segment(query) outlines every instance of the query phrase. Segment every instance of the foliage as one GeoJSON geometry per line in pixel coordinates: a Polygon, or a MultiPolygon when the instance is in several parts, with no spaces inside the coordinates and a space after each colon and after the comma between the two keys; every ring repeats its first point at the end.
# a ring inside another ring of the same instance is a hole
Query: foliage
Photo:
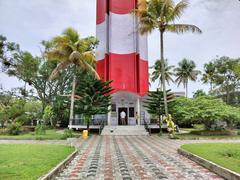
{"type": "Polygon", "coordinates": [[[7,129],[8,129],[8,133],[11,135],[19,135],[21,132],[21,127],[22,127],[20,123],[16,122],[11,124],[10,124],[7,129]]]}
{"type": "Polygon", "coordinates": [[[215,79],[216,73],[216,68],[213,62],[209,62],[208,64],[204,64],[204,71],[202,79],[203,84],[204,83],[210,83],[210,89],[212,92],[213,88],[213,83],[215,79]]]}
{"type": "Polygon", "coordinates": [[[52,127],[54,126],[53,122],[53,118],[54,114],[53,115],[53,110],[52,106],[49,105],[45,107],[43,115],[43,120],[45,125],[49,124],[49,122],[52,127]]]}
{"type": "Polygon", "coordinates": [[[46,133],[46,126],[42,124],[38,124],[35,128],[35,131],[36,135],[45,135],[46,133]]]}
{"type": "Polygon", "coordinates": [[[238,96],[237,92],[240,86],[240,73],[239,75],[240,60],[239,58],[235,59],[224,56],[222,57],[218,57],[205,65],[205,70],[204,68],[205,73],[203,75],[202,81],[205,83],[210,83],[211,87],[211,93],[218,96],[223,98],[223,100],[229,104],[239,104],[240,100],[238,96]]]}
{"type": "MultiPolygon", "coordinates": [[[[160,84],[162,88],[163,79],[162,81],[161,70],[161,61],[159,60],[157,60],[153,66],[150,68],[154,70],[153,71],[151,75],[151,81],[154,82],[159,79],[159,86],[160,84]]],[[[172,78],[173,74],[174,76],[173,70],[174,66],[172,65],[169,66],[167,60],[165,60],[165,79],[168,84],[168,86],[170,82],[174,82],[174,80],[172,78]]]]}
{"type": "Polygon", "coordinates": [[[97,78],[99,76],[98,75],[94,69],[93,67],[95,64],[95,57],[93,51],[97,44],[97,40],[93,37],[89,37],[82,39],[81,40],[80,36],[76,30],[72,28],[68,28],[63,31],[63,32],[61,36],[57,36],[55,37],[51,40],[47,42],[44,44],[48,43],[49,47],[46,52],[46,54],[48,58],[48,60],[56,60],[59,62],[57,67],[53,70],[51,74],[50,79],[54,79],[58,76],[60,72],[68,67],[68,66],[73,65],[77,66],[81,69],[88,70],[88,71],[93,73],[97,78]]]}
{"type": "Polygon", "coordinates": [[[201,96],[201,97],[196,98],[192,99],[188,99],[183,97],[176,98],[176,100],[175,101],[171,103],[171,107],[170,107],[173,117],[174,120],[176,120],[177,124],[181,126],[185,126],[189,127],[193,124],[197,124],[201,123],[204,124],[207,129],[211,129],[213,125],[220,121],[221,122],[225,121],[229,127],[233,126],[240,121],[240,112],[239,108],[236,108],[228,105],[221,100],[210,97],[201,96]]]}
{"type": "Polygon", "coordinates": [[[195,62],[190,60],[184,59],[182,61],[178,63],[178,67],[176,68],[175,69],[175,74],[177,78],[176,80],[175,80],[178,85],[183,84],[183,85],[186,90],[186,98],[188,95],[188,82],[189,80],[194,81],[198,80],[197,79],[198,74],[200,74],[200,71],[196,70],[196,66],[195,62]]]}
{"type": "Polygon", "coordinates": [[[98,80],[91,76],[87,76],[83,79],[78,81],[78,85],[76,89],[77,94],[80,98],[76,103],[76,110],[79,114],[83,114],[86,120],[88,125],[89,125],[91,118],[92,115],[99,114],[107,114],[109,111],[108,107],[111,105],[111,96],[110,94],[113,90],[111,86],[110,85],[111,81],[106,81],[98,80]]]}
{"type": "Polygon", "coordinates": [[[139,3],[138,8],[133,10],[133,14],[139,18],[139,30],[141,34],[151,33],[154,29],[158,30],[160,34],[161,58],[161,76],[163,80],[162,82],[164,101],[164,106],[166,116],[168,113],[167,97],[166,90],[165,80],[166,80],[165,76],[164,47],[164,40],[163,40],[165,32],[171,32],[175,33],[180,34],[187,32],[197,33],[201,33],[201,30],[197,26],[188,24],[180,24],[176,23],[176,20],[180,19],[184,11],[188,5],[188,1],[183,0],[175,4],[174,0],[151,0],[147,1],[143,1],[139,3]]]}
{"type": "Polygon", "coordinates": [[[193,93],[193,98],[197,98],[203,96],[207,96],[207,94],[201,89],[199,90],[197,90],[197,91],[193,93]]]}
{"type": "Polygon", "coordinates": [[[33,180],[38,179],[42,176],[46,174],[59,163],[62,161],[70,154],[74,151],[74,147],[63,145],[54,145],[32,144],[0,144],[0,165],[1,179],[21,180],[25,179],[26,180],[33,180]]]}
{"type": "Polygon", "coordinates": [[[70,138],[74,137],[73,130],[71,129],[66,129],[64,130],[63,139],[70,138]]]}
{"type": "Polygon", "coordinates": [[[195,144],[187,144],[180,147],[203,158],[213,162],[228,169],[232,170],[238,173],[240,173],[240,165],[239,167],[240,160],[240,144],[238,143],[200,143],[195,144]]]}
{"type": "MultiPolygon", "coordinates": [[[[160,91],[158,88],[157,91],[153,91],[148,93],[148,98],[144,102],[144,106],[150,115],[157,116],[158,118],[159,123],[159,127],[163,126],[162,125],[161,117],[164,113],[165,109],[164,108],[164,102],[163,91],[160,91]]],[[[167,90],[167,101],[169,102],[173,100],[173,93],[171,93],[171,90],[167,90]]],[[[160,129],[160,135],[162,132],[160,127],[160,129]]]]}

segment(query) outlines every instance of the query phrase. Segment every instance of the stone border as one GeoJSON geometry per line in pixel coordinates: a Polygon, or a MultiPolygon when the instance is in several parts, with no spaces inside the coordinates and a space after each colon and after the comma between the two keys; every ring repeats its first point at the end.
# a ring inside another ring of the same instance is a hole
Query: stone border
{"type": "Polygon", "coordinates": [[[177,150],[180,155],[182,155],[195,162],[206,168],[222,177],[229,180],[239,180],[240,178],[240,174],[232,171],[223,167],[220,166],[212,162],[202,158],[196,155],[184,150],[180,148],[177,150]]]}
{"type": "Polygon", "coordinates": [[[37,179],[40,180],[50,180],[55,178],[71,161],[75,158],[78,153],[78,150],[76,150],[65,159],[61,162],[49,172],[45,175],[37,179]]]}

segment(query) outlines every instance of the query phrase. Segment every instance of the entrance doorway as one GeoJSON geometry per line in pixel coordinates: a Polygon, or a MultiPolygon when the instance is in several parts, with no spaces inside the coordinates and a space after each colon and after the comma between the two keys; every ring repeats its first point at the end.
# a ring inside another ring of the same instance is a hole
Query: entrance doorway
{"type": "Polygon", "coordinates": [[[122,108],[118,108],[118,125],[128,125],[128,110],[127,112],[128,109],[124,107],[120,107],[122,108]],[[121,112],[125,112],[126,116],[125,119],[125,123],[127,124],[123,124],[121,120],[121,115],[120,117],[121,112]]]}

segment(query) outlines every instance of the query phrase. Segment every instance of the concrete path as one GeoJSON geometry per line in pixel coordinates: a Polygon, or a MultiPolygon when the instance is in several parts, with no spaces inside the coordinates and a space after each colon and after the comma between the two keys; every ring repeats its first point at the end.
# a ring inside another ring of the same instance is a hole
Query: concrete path
{"type": "MultiPolygon", "coordinates": [[[[171,140],[165,137],[151,136],[93,136],[87,140],[78,140],[78,146],[80,153],[60,175],[57,179],[62,180],[70,179],[71,180],[80,179],[117,180],[123,179],[126,180],[141,180],[169,179],[173,180],[175,179],[190,180],[219,180],[222,178],[180,155],[177,154],[177,149],[180,145],[188,143],[207,142],[225,142],[224,140],[219,141],[215,140],[214,141],[208,140],[171,140]]],[[[230,139],[227,142],[232,142],[230,139]]]]}

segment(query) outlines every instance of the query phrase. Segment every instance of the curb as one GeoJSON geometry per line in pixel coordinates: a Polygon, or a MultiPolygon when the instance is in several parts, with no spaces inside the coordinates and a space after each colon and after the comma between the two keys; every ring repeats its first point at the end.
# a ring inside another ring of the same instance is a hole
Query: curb
{"type": "Polygon", "coordinates": [[[240,178],[240,174],[232,171],[223,167],[220,166],[212,162],[202,158],[196,155],[186,151],[180,148],[177,150],[180,155],[182,155],[191,160],[206,168],[211,171],[224,178],[230,180],[239,180],[240,178]]]}
{"type": "Polygon", "coordinates": [[[55,178],[69,163],[75,158],[78,153],[78,150],[76,150],[65,159],[61,162],[49,172],[45,175],[37,179],[40,180],[50,180],[55,178]]]}

